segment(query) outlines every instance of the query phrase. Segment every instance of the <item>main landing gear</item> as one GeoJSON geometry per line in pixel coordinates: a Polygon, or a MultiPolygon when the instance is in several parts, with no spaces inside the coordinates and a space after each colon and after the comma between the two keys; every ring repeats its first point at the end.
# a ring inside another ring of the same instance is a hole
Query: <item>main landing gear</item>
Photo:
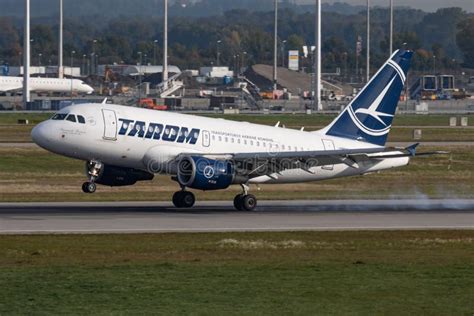
{"type": "Polygon", "coordinates": [[[185,191],[183,187],[183,190],[174,193],[172,200],[175,207],[180,208],[191,208],[195,203],[195,197],[193,193],[188,191],[185,191]]]}
{"type": "MultiPolygon", "coordinates": [[[[243,183],[242,186],[243,192],[234,197],[234,206],[237,210],[242,211],[252,211],[256,208],[257,204],[257,200],[255,196],[248,193],[249,187],[243,183]]],[[[193,193],[185,190],[184,186],[181,191],[175,192],[173,196],[172,201],[175,207],[180,208],[190,208],[194,206],[196,200],[193,193]]]]}
{"type": "Polygon", "coordinates": [[[93,193],[95,192],[97,188],[95,182],[96,179],[98,178],[103,167],[102,163],[98,161],[89,161],[86,165],[88,179],[90,179],[88,181],[83,183],[82,186],[82,191],[85,193],[93,193]]]}
{"type": "Polygon", "coordinates": [[[246,184],[242,184],[243,193],[236,195],[234,199],[234,206],[237,210],[241,211],[245,210],[246,211],[253,211],[257,205],[257,200],[255,196],[248,193],[249,188],[246,184]]]}

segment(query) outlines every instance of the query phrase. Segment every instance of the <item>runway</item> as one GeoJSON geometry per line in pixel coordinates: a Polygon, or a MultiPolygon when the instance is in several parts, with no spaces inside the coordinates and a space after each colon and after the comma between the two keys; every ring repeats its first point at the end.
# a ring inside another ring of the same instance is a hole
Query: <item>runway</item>
{"type": "Polygon", "coordinates": [[[398,230],[421,229],[474,229],[474,200],[348,200],[344,201],[261,201],[256,212],[236,212],[230,202],[200,202],[192,209],[174,209],[170,203],[160,202],[51,203],[0,203],[0,234],[67,233],[141,233],[164,232],[211,232],[258,231],[301,231],[308,230],[323,231],[346,230],[398,230]]]}

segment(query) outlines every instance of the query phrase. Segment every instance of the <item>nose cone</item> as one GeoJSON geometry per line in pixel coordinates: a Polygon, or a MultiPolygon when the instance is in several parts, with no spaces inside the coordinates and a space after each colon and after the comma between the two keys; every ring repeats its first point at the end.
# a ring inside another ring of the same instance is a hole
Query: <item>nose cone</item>
{"type": "Polygon", "coordinates": [[[31,134],[32,140],[38,145],[43,148],[48,149],[48,143],[50,143],[52,139],[51,134],[51,129],[49,126],[48,122],[42,122],[33,128],[31,134]]]}
{"type": "Polygon", "coordinates": [[[95,91],[94,90],[91,86],[87,85],[85,85],[85,89],[87,94],[91,94],[95,91]]]}

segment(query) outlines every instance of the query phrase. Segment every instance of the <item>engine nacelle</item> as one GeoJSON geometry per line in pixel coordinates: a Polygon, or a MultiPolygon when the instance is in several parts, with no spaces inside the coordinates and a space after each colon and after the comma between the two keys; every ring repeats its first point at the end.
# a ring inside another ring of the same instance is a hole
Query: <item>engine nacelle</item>
{"type": "Polygon", "coordinates": [[[198,156],[186,156],[181,159],[178,164],[178,169],[177,178],[179,183],[184,186],[191,188],[203,190],[214,190],[225,189],[234,183],[235,175],[234,165],[229,160],[216,160],[205,158],[198,156]]]}
{"type": "MultiPolygon", "coordinates": [[[[96,183],[109,186],[126,186],[133,185],[139,181],[148,181],[153,179],[154,175],[150,173],[141,170],[130,168],[126,168],[113,166],[104,164],[100,171],[99,175],[95,180],[96,183]]],[[[88,166],[86,163],[86,168],[88,166]]]]}

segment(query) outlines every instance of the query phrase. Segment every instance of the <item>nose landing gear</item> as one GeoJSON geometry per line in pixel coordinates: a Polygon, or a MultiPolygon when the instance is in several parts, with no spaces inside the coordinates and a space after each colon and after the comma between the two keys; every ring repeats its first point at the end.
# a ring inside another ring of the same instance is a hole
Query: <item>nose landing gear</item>
{"type": "Polygon", "coordinates": [[[103,167],[102,163],[98,161],[90,161],[86,163],[87,174],[89,181],[83,183],[82,186],[82,191],[85,193],[93,193],[95,192],[97,187],[96,186],[95,182],[96,180],[99,176],[103,167]]]}

